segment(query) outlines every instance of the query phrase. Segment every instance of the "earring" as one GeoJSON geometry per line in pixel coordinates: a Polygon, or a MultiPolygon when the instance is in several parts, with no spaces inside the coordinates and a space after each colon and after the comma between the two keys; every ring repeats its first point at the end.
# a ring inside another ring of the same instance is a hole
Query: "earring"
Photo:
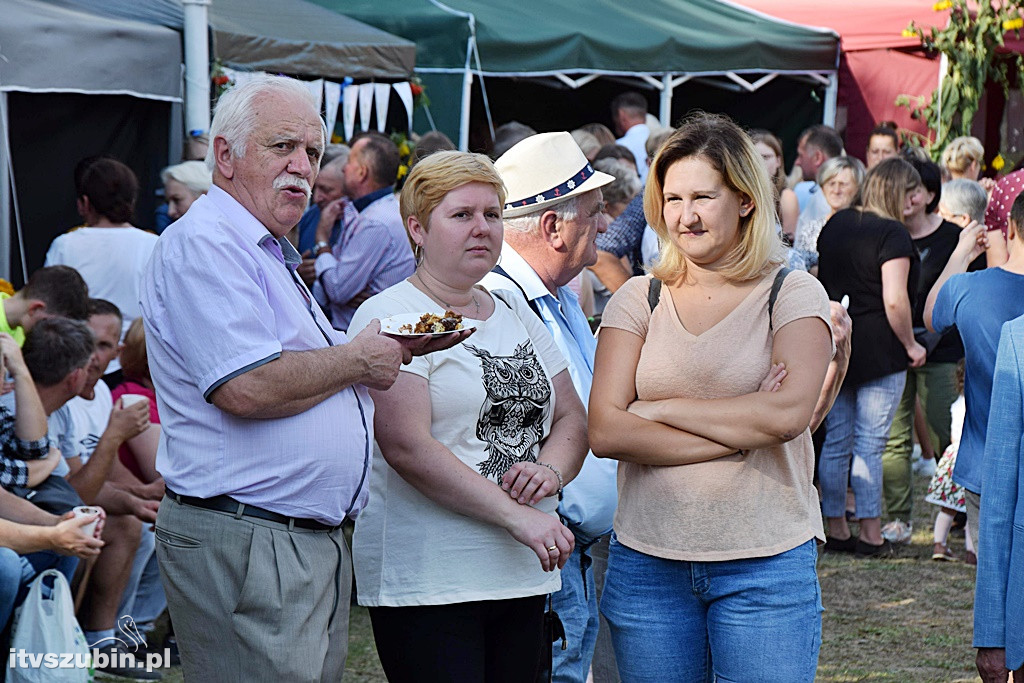
{"type": "Polygon", "coordinates": [[[417,268],[422,261],[423,255],[423,250],[421,245],[415,244],[413,249],[414,261],[417,268]]]}

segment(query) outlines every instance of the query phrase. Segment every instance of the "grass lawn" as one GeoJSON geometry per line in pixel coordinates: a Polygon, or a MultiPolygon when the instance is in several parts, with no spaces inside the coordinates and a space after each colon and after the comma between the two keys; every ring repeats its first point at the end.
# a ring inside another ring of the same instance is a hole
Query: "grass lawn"
{"type": "MultiPolygon", "coordinates": [[[[928,479],[915,476],[914,534],[911,546],[901,547],[897,558],[885,560],[860,560],[846,555],[823,555],[818,566],[824,604],[823,637],[817,680],[834,683],[916,682],[943,683],[979,681],[974,665],[974,651],[971,646],[974,569],[961,563],[932,562],[932,521],[937,508],[922,501],[928,479]]],[[[350,628],[350,649],[345,681],[357,683],[381,683],[385,680],[375,653],[368,615],[364,608],[353,607],[350,628]]],[[[963,557],[963,534],[952,534],[950,545],[956,555],[963,557]]],[[[169,670],[163,679],[168,683],[183,681],[179,668],[169,670]]]]}

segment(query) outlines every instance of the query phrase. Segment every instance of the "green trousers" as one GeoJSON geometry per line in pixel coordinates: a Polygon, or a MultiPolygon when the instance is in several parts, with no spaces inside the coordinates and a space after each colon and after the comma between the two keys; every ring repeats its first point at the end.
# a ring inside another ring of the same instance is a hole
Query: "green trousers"
{"type": "Polygon", "coordinates": [[[907,380],[903,394],[892,423],[888,440],[882,457],[883,473],[883,497],[888,518],[911,521],[912,505],[912,466],[913,435],[915,400],[919,397],[925,413],[929,437],[940,455],[950,443],[951,420],[950,407],[956,398],[955,377],[956,363],[931,362],[920,368],[908,369],[907,380]]]}

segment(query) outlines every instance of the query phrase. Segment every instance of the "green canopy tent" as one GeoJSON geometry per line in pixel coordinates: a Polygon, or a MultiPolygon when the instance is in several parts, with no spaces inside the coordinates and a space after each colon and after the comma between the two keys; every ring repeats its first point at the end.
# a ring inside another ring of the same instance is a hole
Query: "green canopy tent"
{"type": "MultiPolygon", "coordinates": [[[[615,78],[659,93],[659,116],[665,126],[671,121],[673,90],[690,81],[711,82],[735,90],[753,93],[780,76],[808,80],[826,88],[824,119],[834,116],[834,99],[839,39],[832,30],[804,27],[719,0],[652,0],[628,5],[610,0],[554,4],[547,0],[372,0],[312,0],[318,4],[417,43],[417,73],[428,88],[435,127],[458,139],[460,148],[467,149],[474,80],[483,88],[483,79],[503,78],[532,79],[576,90],[599,78],[615,78]]],[[[487,92],[482,89],[481,105],[488,107],[487,92]]]]}

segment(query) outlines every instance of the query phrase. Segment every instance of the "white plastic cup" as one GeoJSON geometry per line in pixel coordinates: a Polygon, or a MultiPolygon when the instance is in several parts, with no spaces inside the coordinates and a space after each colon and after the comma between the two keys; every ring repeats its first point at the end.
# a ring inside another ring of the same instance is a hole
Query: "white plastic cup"
{"type": "Polygon", "coordinates": [[[122,406],[124,408],[126,408],[137,403],[141,401],[146,401],[148,404],[148,399],[146,396],[138,394],[124,394],[121,396],[122,406]]]}
{"type": "MultiPolygon", "coordinates": [[[[78,506],[73,509],[73,511],[75,518],[92,515],[98,515],[100,511],[100,508],[89,506],[78,506]]],[[[99,520],[98,516],[94,521],[81,527],[81,530],[84,535],[88,537],[93,537],[99,520]]]]}

